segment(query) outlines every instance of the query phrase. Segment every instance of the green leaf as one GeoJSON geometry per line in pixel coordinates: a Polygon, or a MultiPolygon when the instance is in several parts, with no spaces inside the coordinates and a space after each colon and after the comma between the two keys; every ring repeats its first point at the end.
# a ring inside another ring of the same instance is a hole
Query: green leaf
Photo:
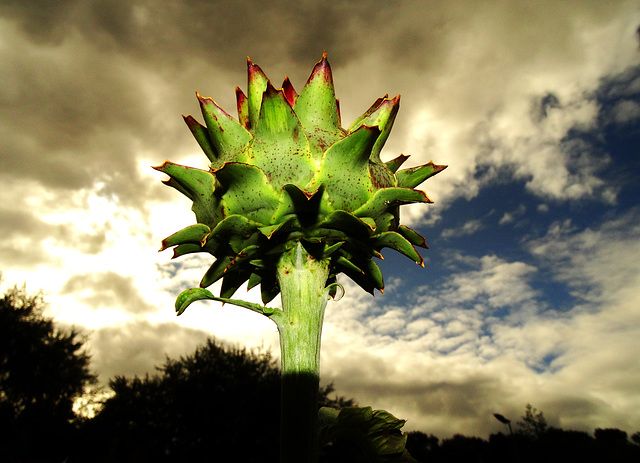
{"type": "Polygon", "coordinates": [[[427,244],[426,246],[425,238],[416,232],[412,229],[401,224],[398,228],[398,232],[410,242],[415,246],[418,246],[423,248],[428,249],[427,244]]]}
{"type": "Polygon", "coordinates": [[[253,289],[256,286],[262,281],[262,277],[258,274],[256,273],[252,273],[249,278],[247,288],[249,290],[253,289]]]}
{"type": "Polygon", "coordinates": [[[236,86],[236,97],[237,103],[238,121],[245,129],[249,130],[250,126],[249,121],[249,117],[248,100],[246,96],[240,88],[236,86]]]}
{"type": "Polygon", "coordinates": [[[392,173],[396,173],[396,172],[399,168],[409,157],[409,156],[401,154],[401,155],[385,163],[387,167],[392,173]]]}
{"type": "Polygon", "coordinates": [[[288,184],[283,187],[279,200],[279,204],[271,220],[272,223],[279,223],[288,220],[288,216],[295,215],[302,227],[306,228],[316,224],[320,215],[330,212],[326,203],[326,197],[323,203],[324,194],[324,187],[322,186],[312,193],[307,192],[292,184],[288,184]]]}
{"type": "Polygon", "coordinates": [[[211,162],[213,162],[218,158],[218,154],[208,132],[207,128],[203,126],[191,116],[183,116],[185,121],[199,145],[211,162]]]}
{"type": "Polygon", "coordinates": [[[343,210],[339,210],[333,212],[318,224],[318,228],[327,228],[342,231],[352,237],[359,238],[364,238],[370,236],[375,228],[371,226],[371,221],[364,221],[352,214],[343,210]]]}
{"type": "MultiPolygon", "coordinates": [[[[447,166],[443,165],[436,165],[430,162],[424,165],[402,170],[396,173],[398,186],[408,188],[414,188],[427,179],[446,169],[447,166]]],[[[426,202],[433,202],[429,200],[426,202]]]]}
{"type": "Polygon", "coordinates": [[[312,189],[324,185],[329,202],[334,209],[339,210],[352,211],[368,201],[373,195],[376,189],[371,181],[369,170],[369,157],[373,146],[380,132],[378,128],[363,126],[345,138],[334,144],[325,152],[320,169],[308,188],[312,189]]]}
{"type": "Polygon", "coordinates": [[[209,226],[199,223],[187,227],[179,231],[164,239],[160,251],[162,251],[170,247],[188,243],[200,245],[205,237],[211,232],[209,226]]]}
{"type": "Polygon", "coordinates": [[[385,94],[383,98],[378,98],[368,109],[351,124],[347,132],[349,133],[353,132],[364,124],[364,122],[372,113],[376,111],[377,108],[381,105],[384,100],[388,98],[388,94],[385,94]]]}
{"type": "Polygon", "coordinates": [[[250,59],[247,60],[248,72],[248,91],[247,95],[248,103],[249,129],[254,130],[258,122],[264,91],[266,90],[269,80],[259,66],[252,63],[250,59]]]}
{"type": "Polygon", "coordinates": [[[343,134],[340,125],[340,120],[333,82],[331,70],[325,53],[322,58],[315,66],[308,80],[296,101],[294,109],[303,127],[307,130],[320,130],[329,136],[334,141],[343,134]]]}
{"type": "Polygon", "coordinates": [[[282,89],[284,93],[287,100],[292,108],[294,107],[298,97],[298,95],[295,90],[288,77],[285,77],[282,85],[282,89]]]}
{"type": "Polygon", "coordinates": [[[263,276],[261,283],[261,298],[263,303],[266,304],[272,300],[279,294],[280,290],[278,285],[276,276],[275,272],[266,272],[263,276]]]}
{"type": "Polygon", "coordinates": [[[215,167],[220,167],[224,162],[233,161],[240,161],[244,160],[240,156],[245,147],[252,139],[252,135],[237,121],[222,109],[210,98],[205,98],[198,94],[197,95],[210,138],[218,155],[215,163],[215,167]]]}
{"type": "Polygon", "coordinates": [[[405,420],[398,419],[384,410],[373,411],[370,407],[346,407],[338,411],[327,407],[322,407],[318,413],[321,442],[323,444],[338,440],[349,440],[358,446],[368,461],[378,463],[407,462],[416,462],[408,454],[405,449],[407,436],[399,431],[404,426],[405,420]]]}
{"type": "Polygon", "coordinates": [[[225,274],[222,280],[220,295],[223,298],[229,298],[247,281],[252,273],[251,268],[241,268],[243,267],[235,269],[229,269],[225,274]]]}
{"type": "Polygon", "coordinates": [[[192,253],[203,252],[204,250],[200,244],[194,244],[188,243],[186,244],[180,244],[174,248],[173,253],[172,259],[173,259],[192,253]]]}
{"type": "Polygon", "coordinates": [[[384,247],[389,247],[403,254],[413,260],[418,264],[424,267],[423,259],[417,251],[409,241],[399,233],[390,231],[382,233],[376,236],[374,242],[375,249],[381,249],[384,247]]]}
{"type": "Polygon", "coordinates": [[[252,236],[257,236],[256,233],[262,225],[242,215],[237,214],[233,214],[220,221],[216,226],[203,240],[203,245],[207,246],[213,241],[220,243],[228,244],[236,254],[252,243],[247,243],[243,246],[244,242],[251,241],[252,236]]]}
{"type": "Polygon", "coordinates": [[[177,315],[181,315],[191,303],[200,300],[211,299],[215,298],[211,292],[203,288],[192,288],[182,292],[177,298],[175,302],[175,308],[177,312],[177,315]]]}
{"type": "Polygon", "coordinates": [[[423,191],[406,188],[392,187],[394,188],[386,188],[376,191],[374,195],[365,203],[352,213],[358,217],[370,217],[375,218],[379,217],[389,210],[401,205],[405,204],[429,201],[423,191]]]}
{"type": "Polygon", "coordinates": [[[279,196],[271,186],[268,178],[260,168],[252,165],[232,162],[226,164],[220,169],[214,172],[223,189],[221,204],[225,217],[233,214],[244,216],[263,225],[269,225],[271,218],[279,203],[279,196]]]}
{"type": "Polygon", "coordinates": [[[379,161],[379,154],[389,135],[399,108],[400,94],[392,99],[385,98],[376,101],[377,105],[376,107],[369,108],[365,116],[359,119],[356,124],[352,124],[349,130],[351,132],[364,125],[369,126],[375,126],[379,128],[381,132],[372,150],[371,156],[372,160],[379,161]]]}
{"type": "Polygon", "coordinates": [[[242,307],[264,315],[269,316],[276,312],[275,308],[265,307],[258,304],[236,299],[232,299],[214,296],[210,291],[202,288],[194,288],[183,291],[177,298],[175,304],[177,315],[181,315],[191,303],[201,300],[209,299],[242,307]]]}
{"type": "Polygon", "coordinates": [[[173,182],[168,182],[169,185],[179,190],[193,201],[192,210],[195,214],[198,222],[207,225],[212,229],[223,217],[219,205],[219,201],[215,194],[216,188],[215,178],[210,172],[194,168],[184,166],[167,161],[163,165],[153,168],[170,176],[173,182]]]}
{"type": "Polygon", "coordinates": [[[312,156],[309,143],[297,117],[286,99],[283,91],[275,89],[269,82],[264,93],[258,122],[254,132],[254,140],[248,151],[248,163],[258,167],[269,173],[269,182],[274,190],[279,191],[287,184],[306,185],[312,178],[316,168],[316,163],[312,156]]]}
{"type": "Polygon", "coordinates": [[[205,288],[209,286],[224,276],[225,270],[226,268],[232,260],[232,256],[223,256],[218,258],[217,258],[207,271],[201,280],[200,285],[201,288],[205,288]]]}

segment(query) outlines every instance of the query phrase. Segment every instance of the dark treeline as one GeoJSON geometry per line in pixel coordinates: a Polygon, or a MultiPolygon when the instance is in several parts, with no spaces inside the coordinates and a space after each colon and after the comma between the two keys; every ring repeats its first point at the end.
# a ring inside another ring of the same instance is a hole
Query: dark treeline
{"type": "MultiPolygon", "coordinates": [[[[512,434],[494,433],[487,440],[476,437],[470,437],[459,434],[447,439],[440,440],[435,436],[418,431],[410,432],[408,437],[407,448],[411,454],[418,462],[439,463],[463,462],[468,463],[538,463],[542,462],[547,463],[636,463],[640,461],[640,442],[629,442],[626,432],[618,429],[596,429],[593,437],[586,432],[549,428],[540,436],[533,436],[518,432],[512,434]]],[[[637,432],[633,437],[638,437],[637,432]]]]}
{"type": "MultiPolygon", "coordinates": [[[[96,380],[89,368],[89,358],[83,347],[86,340],[73,330],[62,330],[42,314],[43,302],[40,296],[29,296],[24,289],[13,288],[0,297],[0,430],[0,462],[14,463],[211,462],[224,461],[276,463],[279,455],[280,379],[279,369],[268,352],[256,352],[224,345],[210,339],[191,354],[177,359],[167,358],[154,374],[141,377],[115,377],[110,382],[111,395],[99,404],[98,412],[91,418],[74,413],[73,404],[96,380]]],[[[458,435],[442,440],[422,432],[408,433],[407,448],[416,461],[432,463],[447,462],[640,462],[640,432],[628,437],[626,432],[616,429],[597,429],[594,435],[548,427],[543,413],[528,405],[512,432],[493,434],[487,439],[458,435]]],[[[320,463],[365,462],[354,447],[344,442],[334,442],[322,455],[320,463]]],[[[337,408],[356,405],[354,400],[336,396],[330,384],[320,391],[321,406],[337,408]]],[[[511,423],[499,414],[495,416],[506,425],[511,423]]]]}

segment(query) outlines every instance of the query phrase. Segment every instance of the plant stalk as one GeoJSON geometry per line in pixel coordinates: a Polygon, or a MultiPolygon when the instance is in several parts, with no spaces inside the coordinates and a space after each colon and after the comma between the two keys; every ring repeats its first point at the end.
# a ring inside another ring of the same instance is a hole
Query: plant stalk
{"type": "Polygon", "coordinates": [[[317,424],[321,333],[325,309],[328,297],[325,287],[329,274],[329,260],[317,260],[307,253],[299,242],[293,249],[283,254],[278,265],[277,274],[281,292],[282,308],[282,315],[275,320],[279,330],[282,368],[281,405],[281,463],[316,463],[318,456],[318,433],[317,424]]]}

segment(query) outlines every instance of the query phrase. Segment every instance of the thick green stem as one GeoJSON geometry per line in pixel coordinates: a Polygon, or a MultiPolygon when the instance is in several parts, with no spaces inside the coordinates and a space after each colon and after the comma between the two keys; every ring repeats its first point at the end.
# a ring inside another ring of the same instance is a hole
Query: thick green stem
{"type": "Polygon", "coordinates": [[[280,336],[282,370],[281,463],[313,463],[317,462],[318,448],[317,423],[320,349],[322,325],[328,296],[325,287],[329,274],[329,260],[318,261],[308,254],[298,242],[296,247],[283,255],[278,266],[278,281],[280,286],[283,312],[276,320],[280,336]]]}

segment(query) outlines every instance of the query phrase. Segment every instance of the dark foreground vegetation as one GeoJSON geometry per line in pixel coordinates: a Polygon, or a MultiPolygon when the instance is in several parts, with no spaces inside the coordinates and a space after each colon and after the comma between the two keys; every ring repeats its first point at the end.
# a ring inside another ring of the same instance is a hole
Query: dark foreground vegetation
{"type": "Polygon", "coordinates": [[[537,437],[518,432],[508,435],[501,433],[491,435],[488,440],[457,434],[451,438],[440,441],[437,437],[417,431],[409,433],[407,447],[412,456],[419,462],[439,463],[460,462],[478,463],[483,462],[499,463],[503,462],[526,463],[597,463],[640,462],[640,444],[637,440],[638,434],[634,434],[635,442],[628,441],[627,432],[617,429],[596,429],[593,437],[585,432],[550,428],[537,437]]]}
{"type": "MultiPolygon", "coordinates": [[[[60,329],[42,313],[43,303],[41,296],[29,296],[24,289],[13,288],[0,297],[0,459],[1,463],[160,462],[277,462],[279,452],[280,388],[278,367],[268,353],[229,347],[210,340],[192,354],[176,360],[168,358],[155,374],[140,378],[114,377],[110,383],[111,396],[100,403],[99,412],[91,418],[74,413],[73,403],[96,382],[84,346],[85,339],[76,331],[60,329]]],[[[630,436],[620,429],[596,429],[593,436],[586,433],[548,427],[542,413],[528,405],[512,432],[493,434],[487,439],[457,435],[445,440],[420,432],[409,432],[407,448],[417,462],[546,462],[640,462],[640,432],[630,436]]],[[[322,454],[321,463],[366,462],[349,442],[335,442],[322,454]]],[[[354,401],[332,395],[333,389],[330,384],[321,391],[321,405],[337,408],[355,405],[354,401]]],[[[512,425],[504,417],[496,415],[504,424],[512,425]]]]}

